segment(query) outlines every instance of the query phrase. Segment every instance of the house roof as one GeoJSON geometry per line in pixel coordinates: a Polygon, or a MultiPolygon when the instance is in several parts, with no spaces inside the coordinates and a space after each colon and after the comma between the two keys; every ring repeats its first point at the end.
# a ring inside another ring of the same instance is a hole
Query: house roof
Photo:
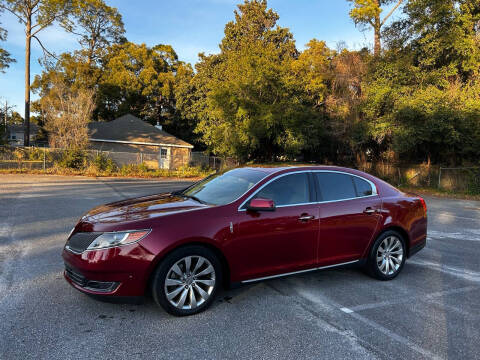
{"type": "Polygon", "coordinates": [[[193,148],[192,145],[130,114],[126,114],[110,122],[91,122],[88,124],[89,132],[89,140],[94,141],[143,145],[164,146],[172,146],[193,148]]]}
{"type": "MultiPolygon", "coordinates": [[[[12,132],[25,132],[25,128],[24,124],[10,124],[12,125],[7,125],[7,131],[11,133],[12,132]]],[[[31,135],[36,134],[39,130],[39,126],[36,124],[31,122],[30,125],[30,133],[31,135]]]]}

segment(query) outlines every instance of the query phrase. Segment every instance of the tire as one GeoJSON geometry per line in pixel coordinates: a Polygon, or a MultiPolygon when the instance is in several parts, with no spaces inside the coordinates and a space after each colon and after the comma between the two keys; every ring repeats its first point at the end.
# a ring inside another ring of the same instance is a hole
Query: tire
{"type": "Polygon", "coordinates": [[[374,243],[370,251],[366,267],[367,267],[367,272],[374,278],[385,281],[394,279],[400,273],[404,266],[406,258],[406,246],[405,240],[402,235],[397,232],[392,230],[389,230],[379,235],[379,236],[374,243]]]}
{"type": "Polygon", "coordinates": [[[219,259],[212,251],[205,247],[196,245],[192,245],[183,247],[173,251],[164,258],[156,269],[153,279],[152,286],[152,295],[156,303],[169,313],[176,316],[186,316],[195,314],[206,310],[212,303],[219,287],[222,283],[222,267],[219,259]]]}

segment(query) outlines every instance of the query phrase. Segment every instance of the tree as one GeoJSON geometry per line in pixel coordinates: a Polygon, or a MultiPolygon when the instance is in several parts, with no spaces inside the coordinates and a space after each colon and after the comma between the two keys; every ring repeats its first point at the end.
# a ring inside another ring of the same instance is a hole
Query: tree
{"type": "Polygon", "coordinates": [[[101,67],[95,64],[89,64],[82,51],[78,51],[71,53],[64,53],[58,56],[55,64],[47,66],[40,75],[36,75],[31,86],[33,92],[38,94],[42,97],[47,94],[54,81],[58,80],[59,77],[62,77],[64,83],[68,83],[70,87],[77,89],[83,88],[96,90],[97,85],[103,71],[101,67]]]}
{"type": "Polygon", "coordinates": [[[460,164],[464,161],[476,161],[479,155],[480,131],[479,113],[480,105],[479,91],[480,83],[480,45],[478,35],[478,27],[480,4],[473,0],[454,1],[448,0],[416,0],[407,2],[403,10],[404,16],[384,30],[384,37],[386,41],[386,50],[383,57],[371,62],[368,77],[364,84],[365,101],[362,106],[363,115],[368,125],[369,134],[381,148],[392,154],[389,159],[399,158],[411,160],[451,164],[460,164]]]}
{"type": "MultiPolygon", "coordinates": [[[[12,58],[9,52],[4,49],[0,47],[0,72],[2,72],[3,73],[5,68],[8,68],[10,63],[15,62],[16,62],[16,60],[12,58]]],[[[7,37],[7,31],[1,27],[0,28],[0,41],[5,41],[7,37]]]]}
{"type": "Polygon", "coordinates": [[[5,102],[0,103],[0,144],[6,143],[6,137],[7,125],[12,124],[23,124],[23,119],[19,113],[15,111],[11,111],[16,107],[7,103],[9,102],[5,100],[5,102]]]}
{"type": "Polygon", "coordinates": [[[463,81],[479,73],[480,51],[479,33],[480,13],[480,3],[475,0],[435,0],[417,0],[408,2],[404,8],[404,18],[394,23],[387,31],[390,47],[402,49],[404,53],[410,54],[412,61],[422,73],[430,75],[429,82],[443,82],[442,86],[446,88],[449,82],[444,80],[450,77],[460,76],[463,81]]]}
{"type": "Polygon", "coordinates": [[[25,135],[24,142],[25,146],[29,146],[30,118],[30,72],[31,42],[32,38],[36,40],[43,50],[45,54],[50,54],[38,37],[38,33],[50,26],[56,21],[67,23],[67,16],[71,10],[71,0],[1,0],[0,4],[0,8],[11,13],[17,18],[19,22],[25,26],[25,39],[26,43],[25,48],[25,135]]]}
{"type": "MultiPolygon", "coordinates": [[[[64,53],[56,58],[56,63],[46,63],[46,68],[40,76],[36,76],[32,84],[32,91],[43,97],[48,93],[52,85],[52,81],[62,77],[64,82],[74,89],[92,89],[98,93],[98,85],[103,72],[102,64],[111,45],[126,41],[123,37],[124,30],[121,16],[116,9],[108,6],[101,0],[77,1],[72,8],[71,21],[63,23],[66,30],[78,36],[82,49],[69,53],[64,53]]],[[[43,122],[39,105],[34,102],[32,106],[34,111],[40,114],[39,121],[43,122]]]]}
{"type": "Polygon", "coordinates": [[[360,25],[363,27],[371,26],[374,33],[374,55],[378,57],[381,53],[381,31],[386,22],[400,5],[402,4],[404,0],[346,0],[353,3],[353,8],[350,12],[350,16],[354,21],[356,25],[360,25]],[[386,16],[382,20],[381,15],[383,11],[382,7],[392,3],[396,3],[386,16]]]}
{"type": "MultiPolygon", "coordinates": [[[[244,161],[258,159],[271,161],[283,158],[293,158],[304,149],[317,146],[320,141],[321,123],[321,113],[314,108],[314,103],[322,96],[315,93],[321,86],[322,79],[316,79],[310,68],[313,63],[320,68],[313,71],[321,72],[322,60],[309,59],[307,54],[298,64],[294,64],[299,54],[290,31],[277,25],[278,15],[272,10],[267,8],[267,1],[251,0],[239,5],[235,15],[235,20],[225,25],[225,35],[220,45],[220,54],[207,56],[200,53],[200,61],[196,66],[196,74],[188,73],[177,85],[177,108],[187,116],[197,118],[196,132],[200,134],[208,149],[218,155],[234,156],[244,161]],[[293,75],[294,70],[298,76],[293,75]],[[304,82],[297,79],[301,77],[304,82]]],[[[313,51],[322,52],[322,45],[312,44],[313,51]]]]}
{"type": "Polygon", "coordinates": [[[79,36],[79,42],[83,49],[83,55],[85,56],[87,64],[97,61],[105,55],[105,51],[111,44],[116,43],[125,42],[123,35],[125,31],[121,15],[116,8],[113,8],[105,4],[104,0],[92,0],[82,1],[78,0],[73,9],[73,21],[65,24],[68,31],[79,36]]]}
{"type": "Polygon", "coordinates": [[[130,113],[155,123],[162,120],[163,116],[174,113],[174,88],[175,74],[178,64],[178,56],[170,45],[157,45],[151,48],[143,44],[136,44],[127,42],[122,44],[115,44],[109,48],[108,52],[102,61],[104,64],[98,90],[98,115],[100,119],[111,120],[126,113],[130,113]]]}
{"type": "Polygon", "coordinates": [[[53,147],[77,150],[85,148],[88,143],[88,130],[87,125],[91,118],[95,106],[94,95],[94,91],[90,89],[73,89],[60,77],[53,80],[52,85],[47,95],[40,100],[41,110],[46,121],[45,126],[50,135],[49,137],[50,145],[53,147]]]}
{"type": "Polygon", "coordinates": [[[194,144],[197,149],[205,150],[205,146],[201,140],[199,134],[195,133],[195,129],[197,121],[197,110],[193,108],[194,104],[197,104],[195,84],[194,83],[195,75],[191,65],[180,63],[176,71],[174,87],[175,109],[173,121],[166,126],[168,131],[193,144],[194,144]]]}
{"type": "Polygon", "coordinates": [[[292,62],[292,79],[300,82],[299,86],[302,86],[304,90],[310,97],[315,106],[321,106],[324,102],[329,90],[329,85],[332,79],[332,73],[330,68],[331,62],[335,55],[335,51],[333,51],[327,47],[325,42],[313,39],[306,45],[306,49],[300,54],[296,60],[292,62]]]}

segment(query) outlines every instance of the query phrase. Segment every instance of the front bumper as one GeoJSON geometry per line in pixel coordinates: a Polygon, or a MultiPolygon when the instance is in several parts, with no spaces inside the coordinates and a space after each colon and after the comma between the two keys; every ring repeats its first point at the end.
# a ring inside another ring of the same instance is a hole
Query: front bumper
{"type": "Polygon", "coordinates": [[[64,276],[68,283],[76,289],[90,295],[97,295],[121,297],[132,297],[143,296],[147,287],[148,281],[154,258],[154,255],[142,247],[140,243],[131,244],[131,245],[91,251],[85,251],[79,254],[64,249],[62,254],[65,264],[64,276]]]}

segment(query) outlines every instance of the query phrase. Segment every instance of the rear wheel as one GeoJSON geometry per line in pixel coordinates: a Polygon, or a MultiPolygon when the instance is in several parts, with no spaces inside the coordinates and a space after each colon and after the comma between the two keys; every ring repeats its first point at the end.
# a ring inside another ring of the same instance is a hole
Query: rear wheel
{"type": "Polygon", "coordinates": [[[188,246],[176,250],[166,256],[157,269],[153,281],[152,294],[157,304],[163,307],[168,313],[178,316],[191,315],[205,310],[213,301],[219,285],[222,283],[221,263],[213,252],[206,248],[201,246],[188,246]]]}
{"type": "Polygon", "coordinates": [[[367,267],[369,274],[378,279],[383,280],[390,280],[396,277],[403,268],[406,257],[406,252],[405,241],[399,233],[395,231],[390,230],[381,234],[374,243],[370,252],[367,267]]]}

